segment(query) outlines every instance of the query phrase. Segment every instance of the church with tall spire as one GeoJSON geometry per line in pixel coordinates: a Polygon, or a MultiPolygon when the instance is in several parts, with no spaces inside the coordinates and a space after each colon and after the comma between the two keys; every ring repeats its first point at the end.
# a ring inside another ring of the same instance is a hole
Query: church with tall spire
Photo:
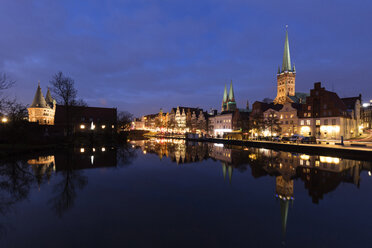
{"type": "Polygon", "coordinates": [[[32,103],[28,109],[29,121],[32,122],[36,122],[42,125],[54,125],[54,121],[56,106],[56,102],[52,97],[49,88],[48,88],[46,96],[46,98],[44,98],[40,85],[39,81],[38,86],[32,103]]]}
{"type": "Polygon", "coordinates": [[[278,67],[277,78],[277,95],[274,101],[275,104],[283,104],[288,102],[292,103],[294,102],[299,103],[303,103],[306,96],[302,93],[296,93],[295,88],[296,69],[294,63],[292,66],[291,60],[289,44],[288,31],[288,26],[286,26],[286,30],[284,46],[284,51],[282,65],[278,67]]]}
{"type": "Polygon", "coordinates": [[[233,87],[232,81],[231,80],[230,86],[229,93],[227,93],[227,89],[226,85],[225,85],[223,97],[221,112],[231,111],[235,111],[236,109],[236,104],[233,87]]]}

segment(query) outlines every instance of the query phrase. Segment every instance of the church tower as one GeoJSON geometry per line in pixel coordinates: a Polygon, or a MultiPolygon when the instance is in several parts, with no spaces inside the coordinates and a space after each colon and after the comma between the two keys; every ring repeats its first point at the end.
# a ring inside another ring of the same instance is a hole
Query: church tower
{"type": "Polygon", "coordinates": [[[225,85],[223,97],[221,112],[230,111],[235,111],[236,109],[236,103],[233,89],[232,80],[230,86],[229,94],[227,93],[227,89],[226,85],[225,85]]]}
{"type": "Polygon", "coordinates": [[[227,111],[227,100],[228,102],[227,90],[226,83],[225,86],[223,95],[223,99],[222,103],[221,112],[227,111]]]}
{"type": "Polygon", "coordinates": [[[234,94],[232,81],[231,81],[229,93],[227,106],[227,110],[230,111],[235,111],[236,109],[236,104],[234,94]]]}
{"type": "Polygon", "coordinates": [[[40,82],[39,82],[33,101],[29,108],[28,107],[29,122],[36,122],[40,124],[41,125],[54,125],[54,119],[56,106],[56,102],[51,96],[49,89],[48,88],[47,94],[45,99],[43,95],[40,86],[40,82]]]}
{"type": "MultiPolygon", "coordinates": [[[[288,30],[286,29],[286,34],[285,39],[283,59],[282,68],[278,67],[277,80],[277,95],[274,101],[275,104],[284,104],[285,102],[292,101],[287,97],[290,96],[295,96],[295,82],[296,72],[294,64],[292,68],[291,62],[289,46],[288,34],[288,30]]],[[[287,28],[288,26],[285,27],[287,28]]]]}

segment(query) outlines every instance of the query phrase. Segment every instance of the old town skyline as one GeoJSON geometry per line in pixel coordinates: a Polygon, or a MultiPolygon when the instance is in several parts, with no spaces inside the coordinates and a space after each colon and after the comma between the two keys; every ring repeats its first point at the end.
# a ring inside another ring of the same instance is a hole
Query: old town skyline
{"type": "Polygon", "coordinates": [[[243,107],[248,99],[251,103],[266,97],[275,98],[276,90],[275,79],[277,68],[281,63],[283,47],[285,24],[289,24],[289,33],[292,59],[298,71],[296,90],[306,93],[318,80],[328,89],[337,92],[340,97],[354,96],[363,91],[363,101],[371,99],[368,67],[371,50],[368,45],[372,38],[364,30],[368,22],[366,13],[358,5],[340,4],[336,6],[324,6],[333,11],[332,19],[328,20],[325,11],[311,12],[311,6],[302,5],[300,9],[290,5],[269,7],[261,4],[232,4],[223,13],[221,3],[213,5],[209,2],[201,3],[206,13],[198,11],[186,3],[178,3],[172,6],[137,4],[123,4],[123,6],[98,4],[85,10],[84,3],[78,6],[71,3],[65,3],[65,14],[71,18],[71,22],[61,23],[67,17],[44,15],[47,10],[52,11],[62,6],[46,4],[42,7],[31,3],[21,6],[11,2],[7,3],[8,13],[4,13],[3,18],[16,9],[25,14],[20,17],[17,27],[11,25],[3,28],[10,34],[2,40],[3,54],[1,59],[2,71],[18,82],[10,92],[28,105],[32,100],[38,79],[44,92],[54,72],[61,70],[75,79],[79,94],[92,106],[115,107],[132,112],[136,116],[154,113],[161,108],[168,110],[176,105],[218,109],[224,84],[233,80],[238,107],[243,107]],[[150,23],[154,24],[161,32],[155,35],[153,45],[146,41],[145,36],[151,34],[150,23]],[[296,23],[279,11],[275,18],[267,16],[274,10],[289,10],[296,18],[296,23]],[[346,9],[359,12],[358,17],[351,20],[345,19],[341,12],[346,9]],[[115,7],[126,10],[124,21],[111,11],[115,7]],[[238,7],[245,11],[254,6],[257,12],[263,14],[263,8],[268,12],[259,18],[252,9],[246,17],[238,7]],[[107,25],[113,21],[124,24],[123,30],[116,28],[109,29],[107,25]],[[218,22],[218,14],[235,17],[225,19],[225,24],[218,22]],[[118,36],[110,41],[114,46],[108,48],[103,39],[118,36]],[[201,24],[199,28],[192,27],[193,17],[201,24]],[[137,45],[129,54],[128,41],[137,45]],[[127,34],[132,34],[132,38],[119,45],[127,34]],[[112,61],[107,64],[104,58],[112,56],[112,61]],[[65,30],[74,24],[74,32],[65,30]],[[143,27],[144,31],[140,32],[132,27],[143,27]],[[73,12],[74,7],[80,9],[79,15],[73,12]],[[122,54],[121,59],[111,53],[122,54]],[[31,8],[33,13],[26,13],[27,8],[31,8]],[[212,21],[203,18],[203,14],[209,17],[212,21]],[[109,16],[99,16],[110,11],[109,16]],[[49,24],[43,24],[42,20],[48,20],[49,24]],[[214,43],[207,42],[213,37],[214,43]],[[12,55],[7,55],[7,51],[12,51],[12,55]],[[14,48],[20,51],[14,54],[14,48]],[[129,29],[128,23],[134,25],[129,29]]]}

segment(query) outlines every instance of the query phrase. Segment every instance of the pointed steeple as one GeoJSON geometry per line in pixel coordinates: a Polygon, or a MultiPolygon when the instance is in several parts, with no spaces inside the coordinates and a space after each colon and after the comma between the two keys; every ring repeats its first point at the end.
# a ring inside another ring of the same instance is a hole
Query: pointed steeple
{"type": "Polygon", "coordinates": [[[284,48],[283,60],[282,69],[281,71],[292,71],[291,65],[290,54],[289,46],[288,33],[288,25],[286,25],[286,34],[284,48]]]}
{"type": "Polygon", "coordinates": [[[229,101],[235,101],[233,89],[232,79],[231,81],[229,93],[229,101]]]}
{"type": "Polygon", "coordinates": [[[42,93],[40,86],[40,82],[39,81],[38,87],[36,92],[32,103],[30,107],[33,108],[37,107],[40,108],[47,108],[47,104],[45,99],[42,93]]]}
{"type": "Polygon", "coordinates": [[[280,66],[278,66],[278,70],[277,74],[280,74],[281,73],[280,66]]]}
{"type": "Polygon", "coordinates": [[[293,65],[293,71],[295,74],[296,71],[295,66],[295,62],[293,65]]]}
{"type": "Polygon", "coordinates": [[[228,99],[227,91],[227,87],[225,83],[225,85],[223,97],[223,103],[226,103],[228,99]]]}
{"type": "Polygon", "coordinates": [[[45,99],[48,104],[53,104],[53,99],[50,92],[49,88],[48,86],[47,95],[46,93],[46,98],[45,99]]]}

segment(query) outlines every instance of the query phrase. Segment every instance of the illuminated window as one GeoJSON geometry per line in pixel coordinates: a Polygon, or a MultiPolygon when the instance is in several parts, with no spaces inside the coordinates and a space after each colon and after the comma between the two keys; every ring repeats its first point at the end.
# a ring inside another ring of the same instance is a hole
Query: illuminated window
{"type": "Polygon", "coordinates": [[[104,125],[102,125],[102,129],[105,129],[106,126],[104,125]]]}
{"type": "Polygon", "coordinates": [[[320,120],[316,120],[316,125],[320,125],[320,120]]]}
{"type": "Polygon", "coordinates": [[[307,120],[306,123],[307,125],[311,125],[311,120],[307,120]]]}
{"type": "Polygon", "coordinates": [[[311,106],[309,105],[307,109],[310,110],[311,110],[311,106]]]}
{"type": "Polygon", "coordinates": [[[304,125],[304,120],[301,120],[301,125],[304,125]]]}

